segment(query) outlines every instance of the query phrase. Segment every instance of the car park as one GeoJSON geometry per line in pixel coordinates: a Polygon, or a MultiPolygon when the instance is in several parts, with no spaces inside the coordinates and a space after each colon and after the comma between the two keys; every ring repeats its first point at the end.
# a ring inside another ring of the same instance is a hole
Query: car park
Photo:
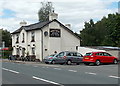
{"type": "Polygon", "coordinates": [[[88,64],[93,63],[98,66],[99,65],[102,63],[112,63],[117,64],[118,62],[118,58],[113,56],[110,54],[106,52],[88,52],[90,53],[86,53],[86,54],[83,58],[83,63],[86,65],[90,65],[88,64]]]}
{"type": "Polygon", "coordinates": [[[52,64],[65,64],[65,63],[69,65],[73,63],[76,63],[77,65],[81,63],[83,58],[83,55],[77,52],[66,51],[62,51],[64,52],[61,52],[54,56],[52,60],[51,61],[52,64]]]}

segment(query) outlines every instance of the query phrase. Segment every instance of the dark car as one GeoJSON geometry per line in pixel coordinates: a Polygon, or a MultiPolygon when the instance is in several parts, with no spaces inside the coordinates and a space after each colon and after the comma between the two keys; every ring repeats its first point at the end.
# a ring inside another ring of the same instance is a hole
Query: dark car
{"type": "Polygon", "coordinates": [[[83,62],[85,65],[89,65],[90,63],[94,63],[96,65],[100,65],[102,63],[112,63],[117,64],[118,62],[118,61],[117,57],[115,57],[106,52],[89,52],[91,53],[86,53],[86,54],[83,58],[83,62]]]}
{"type": "Polygon", "coordinates": [[[65,52],[60,52],[59,54],[55,55],[51,62],[51,63],[55,64],[56,63],[61,64],[65,64],[65,63],[69,65],[72,63],[76,63],[78,65],[82,62],[83,56],[83,55],[77,52],[63,51],[65,52]]]}
{"type": "Polygon", "coordinates": [[[55,55],[57,54],[52,54],[50,55],[45,57],[43,60],[46,64],[51,63],[52,63],[53,60],[55,55]]]}

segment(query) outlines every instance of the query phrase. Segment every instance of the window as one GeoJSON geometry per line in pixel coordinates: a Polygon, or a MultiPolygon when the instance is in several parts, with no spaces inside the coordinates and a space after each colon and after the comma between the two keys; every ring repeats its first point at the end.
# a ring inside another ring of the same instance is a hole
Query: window
{"type": "Polygon", "coordinates": [[[22,48],[22,56],[25,56],[25,48],[22,48]]]}
{"type": "Polygon", "coordinates": [[[79,53],[77,53],[78,58],[79,57],[83,57],[83,55],[79,53]]]}
{"type": "Polygon", "coordinates": [[[23,38],[22,43],[24,43],[24,33],[22,33],[23,38]]]}
{"type": "Polygon", "coordinates": [[[17,48],[16,51],[16,55],[19,55],[19,48],[17,48]]]}
{"type": "Polygon", "coordinates": [[[103,53],[98,53],[95,55],[103,56],[103,53]]]}
{"type": "Polygon", "coordinates": [[[16,43],[19,43],[19,35],[16,35],[16,43]]]}
{"type": "Polygon", "coordinates": [[[91,56],[93,54],[91,53],[86,53],[85,57],[86,56],[91,56]]]}
{"type": "Polygon", "coordinates": [[[106,53],[104,53],[104,56],[112,56],[110,54],[106,53]]]}
{"type": "Polygon", "coordinates": [[[60,53],[55,57],[60,57],[64,56],[64,52],[62,52],[60,53]]]}
{"type": "Polygon", "coordinates": [[[67,56],[71,56],[71,53],[67,53],[67,56]]]}
{"type": "Polygon", "coordinates": [[[77,52],[76,51],[73,55],[73,56],[77,56],[77,52]]]}
{"type": "Polygon", "coordinates": [[[35,55],[35,48],[32,48],[32,54],[35,55]]]}
{"type": "Polygon", "coordinates": [[[78,50],[78,46],[76,46],[76,50],[78,50]]]}
{"type": "Polygon", "coordinates": [[[35,33],[33,31],[31,34],[31,42],[35,42],[35,33]]]}
{"type": "Polygon", "coordinates": [[[77,53],[70,52],[66,54],[68,55],[66,56],[77,56],[77,53]]]}

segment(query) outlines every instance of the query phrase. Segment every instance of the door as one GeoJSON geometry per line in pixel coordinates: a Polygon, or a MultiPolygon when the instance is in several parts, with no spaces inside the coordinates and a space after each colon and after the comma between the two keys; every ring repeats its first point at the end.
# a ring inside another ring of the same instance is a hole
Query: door
{"type": "Polygon", "coordinates": [[[104,57],[106,58],[106,62],[108,63],[113,62],[113,59],[111,55],[107,53],[104,53],[104,57]]]}
{"type": "Polygon", "coordinates": [[[96,60],[100,60],[100,62],[105,63],[106,62],[106,58],[104,57],[104,53],[100,52],[102,53],[97,53],[96,56],[97,56],[96,60]]]}
{"type": "Polygon", "coordinates": [[[64,56],[64,52],[62,52],[57,55],[56,56],[55,62],[58,63],[64,63],[65,61],[64,56]]]}
{"type": "Polygon", "coordinates": [[[83,56],[82,54],[78,53],[77,52],[77,56],[76,59],[77,57],[77,62],[82,62],[83,56]]]}

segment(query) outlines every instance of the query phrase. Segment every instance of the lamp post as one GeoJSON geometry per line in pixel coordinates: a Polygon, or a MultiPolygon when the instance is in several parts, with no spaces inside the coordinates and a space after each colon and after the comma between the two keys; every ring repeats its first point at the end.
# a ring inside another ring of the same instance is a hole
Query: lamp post
{"type": "Polygon", "coordinates": [[[3,40],[2,44],[3,52],[3,56],[4,58],[4,53],[5,43],[3,40]]]}

